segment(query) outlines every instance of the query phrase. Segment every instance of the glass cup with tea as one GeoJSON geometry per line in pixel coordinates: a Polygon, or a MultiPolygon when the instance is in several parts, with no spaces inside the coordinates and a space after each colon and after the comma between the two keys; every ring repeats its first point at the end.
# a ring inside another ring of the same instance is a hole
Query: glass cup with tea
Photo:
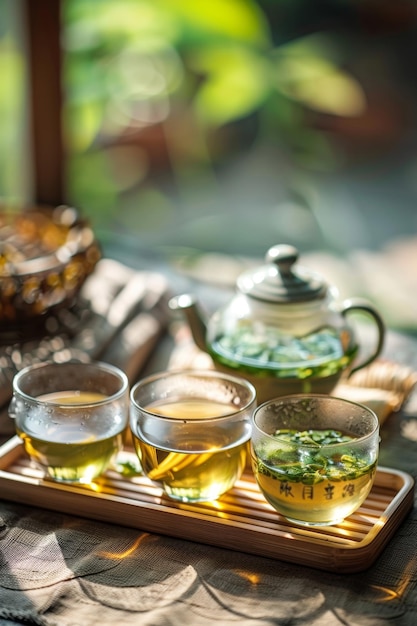
{"type": "Polygon", "coordinates": [[[256,392],[252,384],[241,378],[210,371],[168,371],[150,376],[138,382],[131,390],[131,407],[130,424],[134,445],[144,473],[152,481],[162,488],[171,499],[183,502],[194,502],[215,500],[232,487],[240,477],[245,467],[251,430],[250,419],[256,404],[256,392]]]}
{"type": "Polygon", "coordinates": [[[273,399],[260,405],[254,413],[252,423],[251,451],[253,472],[260,489],[266,499],[277,511],[291,522],[305,526],[326,526],[338,524],[358,509],[365,500],[371,490],[377,466],[379,447],[379,421],[374,412],[365,406],[346,400],[326,395],[308,395],[300,394],[273,399]]]}
{"type": "Polygon", "coordinates": [[[22,440],[26,452],[33,461],[44,470],[45,476],[62,483],[90,483],[109,467],[114,457],[122,448],[123,433],[128,425],[129,407],[129,388],[127,376],[119,369],[111,365],[99,362],[91,363],[69,362],[56,364],[47,362],[33,365],[21,370],[13,379],[13,395],[8,414],[15,420],[16,431],[22,440]]]}

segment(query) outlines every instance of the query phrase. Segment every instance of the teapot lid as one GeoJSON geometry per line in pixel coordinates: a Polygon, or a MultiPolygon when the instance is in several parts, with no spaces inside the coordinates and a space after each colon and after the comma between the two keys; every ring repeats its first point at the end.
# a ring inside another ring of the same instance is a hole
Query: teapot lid
{"type": "Polygon", "coordinates": [[[298,250],[291,245],[281,244],[271,247],[268,251],[265,258],[266,264],[252,271],[245,272],[238,277],[237,286],[240,291],[256,299],[276,303],[293,303],[325,298],[327,291],[327,285],[319,275],[302,267],[293,268],[298,258],[298,250]]]}

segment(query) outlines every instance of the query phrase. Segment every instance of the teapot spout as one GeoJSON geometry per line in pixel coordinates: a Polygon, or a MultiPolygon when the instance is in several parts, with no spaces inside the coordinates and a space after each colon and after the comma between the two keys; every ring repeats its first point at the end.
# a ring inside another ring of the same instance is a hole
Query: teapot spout
{"type": "Polygon", "coordinates": [[[207,353],[206,332],[206,325],[200,310],[194,297],[189,294],[181,294],[170,299],[169,304],[170,309],[175,311],[179,310],[183,311],[190,328],[194,342],[199,349],[207,353]]]}

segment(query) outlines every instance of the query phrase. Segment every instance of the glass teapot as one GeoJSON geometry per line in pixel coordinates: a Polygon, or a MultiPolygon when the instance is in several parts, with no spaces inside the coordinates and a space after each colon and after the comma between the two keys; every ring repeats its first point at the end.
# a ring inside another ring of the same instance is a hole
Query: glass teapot
{"type": "Polygon", "coordinates": [[[283,244],[274,246],[267,252],[265,264],[251,271],[246,271],[238,277],[235,296],[223,307],[213,314],[206,324],[193,297],[186,293],[171,299],[170,307],[175,310],[181,309],[185,313],[196,345],[210,355],[216,369],[245,377],[256,386],[259,402],[281,395],[292,393],[330,393],[343,375],[347,376],[372,362],[382,351],[386,327],[378,311],[369,302],[356,298],[337,303],[338,292],[336,288],[327,284],[321,276],[297,264],[298,250],[292,246],[283,244]],[[366,356],[359,360],[359,341],[348,321],[348,314],[357,311],[363,313],[376,328],[376,342],[366,356]]]}

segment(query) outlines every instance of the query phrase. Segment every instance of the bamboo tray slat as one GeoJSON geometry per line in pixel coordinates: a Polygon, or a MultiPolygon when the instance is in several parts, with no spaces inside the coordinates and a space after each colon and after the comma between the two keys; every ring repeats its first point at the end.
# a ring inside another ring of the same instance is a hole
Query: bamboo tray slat
{"type": "Polygon", "coordinates": [[[215,502],[187,504],[173,502],[143,476],[127,478],[112,470],[107,472],[91,486],[64,485],[43,479],[41,473],[28,461],[19,437],[13,437],[0,448],[0,496],[4,499],[70,514],[188,540],[341,573],[352,573],[365,570],[375,561],[412,508],[414,500],[414,479],[408,474],[394,469],[379,467],[371,493],[359,509],[337,526],[316,528],[302,528],[288,522],[266,502],[250,472],[245,473],[232,490],[215,502]]]}

